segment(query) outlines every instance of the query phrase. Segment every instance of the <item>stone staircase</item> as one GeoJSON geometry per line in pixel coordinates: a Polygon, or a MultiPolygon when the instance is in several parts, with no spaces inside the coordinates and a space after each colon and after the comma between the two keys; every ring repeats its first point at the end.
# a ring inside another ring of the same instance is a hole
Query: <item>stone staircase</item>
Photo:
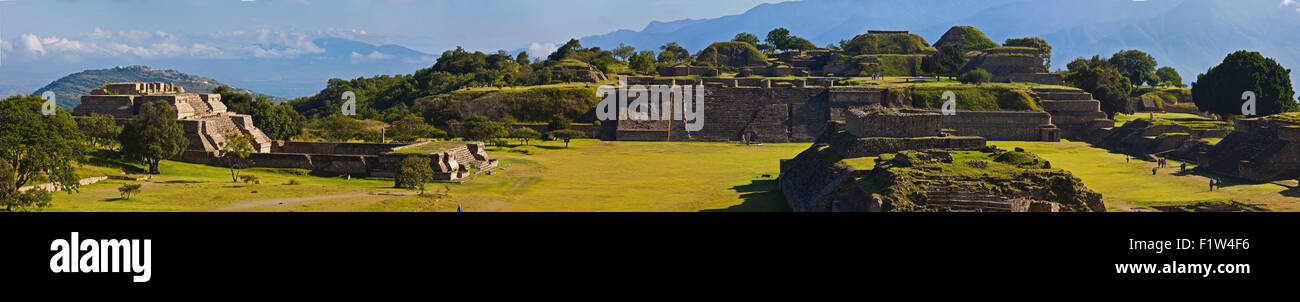
{"type": "Polygon", "coordinates": [[[926,192],[927,201],[924,206],[930,208],[958,212],[1009,212],[1013,211],[1013,206],[1010,200],[1003,197],[965,190],[957,187],[933,187],[926,192]]]}
{"type": "Polygon", "coordinates": [[[1092,94],[1076,89],[1046,88],[1036,88],[1031,91],[1040,101],[1045,111],[1052,115],[1052,123],[1061,129],[1062,137],[1073,140],[1081,140],[1094,131],[1098,129],[1114,127],[1114,121],[1105,120],[1109,117],[1100,108],[1100,101],[1094,100],[1092,94]]]}

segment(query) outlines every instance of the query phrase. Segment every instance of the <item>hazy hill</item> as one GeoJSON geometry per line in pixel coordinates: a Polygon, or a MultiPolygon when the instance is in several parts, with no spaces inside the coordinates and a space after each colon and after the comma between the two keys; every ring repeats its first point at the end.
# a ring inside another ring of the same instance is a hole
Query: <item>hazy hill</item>
{"type": "MultiPolygon", "coordinates": [[[[182,73],[175,70],[156,70],[147,66],[130,66],[106,69],[88,70],[68,75],[34,92],[37,96],[47,91],[54,91],[57,97],[57,103],[60,107],[73,108],[80,104],[80,97],[89,94],[93,89],[102,87],[104,83],[121,82],[166,82],[183,87],[188,92],[208,92],[219,86],[230,86],[209,78],[182,73]]],[[[255,95],[265,95],[244,89],[236,88],[235,90],[244,93],[251,93],[255,95]]],[[[281,99],[270,97],[274,100],[281,99]]]]}

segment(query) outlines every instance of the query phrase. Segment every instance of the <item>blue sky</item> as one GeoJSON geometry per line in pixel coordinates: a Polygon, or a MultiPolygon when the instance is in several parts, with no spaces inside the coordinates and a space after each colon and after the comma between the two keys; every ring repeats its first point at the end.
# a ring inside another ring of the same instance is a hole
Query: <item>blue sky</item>
{"type": "Polygon", "coordinates": [[[517,49],[532,45],[535,52],[571,38],[605,33],[621,29],[640,29],[653,20],[667,21],[688,18],[710,18],[740,13],[761,3],[780,2],[784,0],[549,0],[496,0],[474,1],[412,0],[255,0],[0,0],[0,48],[9,60],[62,55],[71,60],[89,56],[124,56],[265,57],[288,56],[315,51],[309,41],[321,37],[342,37],[377,44],[397,44],[433,54],[458,46],[476,50],[517,49]],[[255,47],[250,45],[282,45],[278,47],[255,47]]]}

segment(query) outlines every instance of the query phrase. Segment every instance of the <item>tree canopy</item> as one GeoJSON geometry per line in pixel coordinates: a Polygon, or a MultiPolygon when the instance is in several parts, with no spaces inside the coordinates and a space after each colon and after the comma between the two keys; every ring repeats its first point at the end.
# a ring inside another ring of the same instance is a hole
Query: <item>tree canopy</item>
{"type": "Polygon", "coordinates": [[[1039,56],[1045,68],[1050,69],[1052,61],[1052,46],[1044,39],[1037,37],[1027,37],[1023,38],[1017,38],[1009,39],[1004,42],[1003,46],[1014,47],[1029,47],[1039,49],[1039,56]]]}
{"type": "Polygon", "coordinates": [[[1201,111],[1214,113],[1224,116],[1242,115],[1243,93],[1249,91],[1254,92],[1256,99],[1256,111],[1259,116],[1300,110],[1294,98],[1294,93],[1289,75],[1291,71],[1278,64],[1274,59],[1264,57],[1260,52],[1238,51],[1227,56],[1222,63],[1209,69],[1206,73],[1198,75],[1197,80],[1192,83],[1192,93],[1194,102],[1201,111]]]}
{"type": "Polygon", "coordinates": [[[181,154],[190,143],[184,136],[184,130],[176,120],[177,114],[169,103],[158,101],[143,104],[139,115],[125,126],[119,138],[123,148],[121,153],[128,158],[142,161],[148,165],[150,174],[159,174],[158,164],[163,160],[181,154]]]}
{"type": "Polygon", "coordinates": [[[12,96],[0,102],[0,162],[0,200],[3,211],[22,211],[39,209],[48,203],[49,195],[31,191],[24,193],[17,192],[18,188],[29,184],[32,177],[46,173],[50,181],[60,184],[63,189],[70,192],[78,188],[79,180],[74,168],[75,163],[84,161],[89,148],[87,140],[79,130],[77,124],[67,111],[58,109],[54,115],[45,116],[40,112],[44,100],[38,96],[12,96]]]}
{"type": "Polygon", "coordinates": [[[1067,83],[1090,93],[1101,102],[1101,109],[1111,118],[1120,113],[1133,114],[1132,104],[1127,99],[1133,88],[1128,78],[1119,72],[1099,56],[1095,56],[1091,59],[1079,58],[1069,64],[1070,70],[1064,78],[1067,83]]]}
{"type": "Polygon", "coordinates": [[[1153,57],[1146,53],[1139,50],[1123,50],[1114,54],[1109,60],[1110,65],[1117,71],[1124,75],[1134,85],[1151,82],[1155,77],[1155,70],[1158,65],[1157,61],[1153,57]]]}

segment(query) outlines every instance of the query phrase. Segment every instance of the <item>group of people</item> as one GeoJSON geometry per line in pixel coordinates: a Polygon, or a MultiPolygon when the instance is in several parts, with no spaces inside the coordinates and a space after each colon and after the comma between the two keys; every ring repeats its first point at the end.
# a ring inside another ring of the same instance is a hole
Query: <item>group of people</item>
{"type": "MultiPolygon", "coordinates": [[[[1157,166],[1152,168],[1152,175],[1157,175],[1159,170],[1160,169],[1168,167],[1168,160],[1164,157],[1156,159],[1157,166]]],[[[1215,178],[1209,178],[1209,185],[1210,191],[1215,191],[1217,187],[1217,189],[1222,189],[1224,182],[1215,178]]],[[[1180,163],[1180,172],[1184,173],[1188,172],[1187,167],[1187,163],[1180,163]]],[[[1127,163],[1130,159],[1129,155],[1125,155],[1127,163]]]]}
{"type": "Polygon", "coordinates": [[[879,73],[874,73],[876,74],[872,74],[871,77],[872,80],[879,80],[883,78],[883,75],[879,73]]]}

